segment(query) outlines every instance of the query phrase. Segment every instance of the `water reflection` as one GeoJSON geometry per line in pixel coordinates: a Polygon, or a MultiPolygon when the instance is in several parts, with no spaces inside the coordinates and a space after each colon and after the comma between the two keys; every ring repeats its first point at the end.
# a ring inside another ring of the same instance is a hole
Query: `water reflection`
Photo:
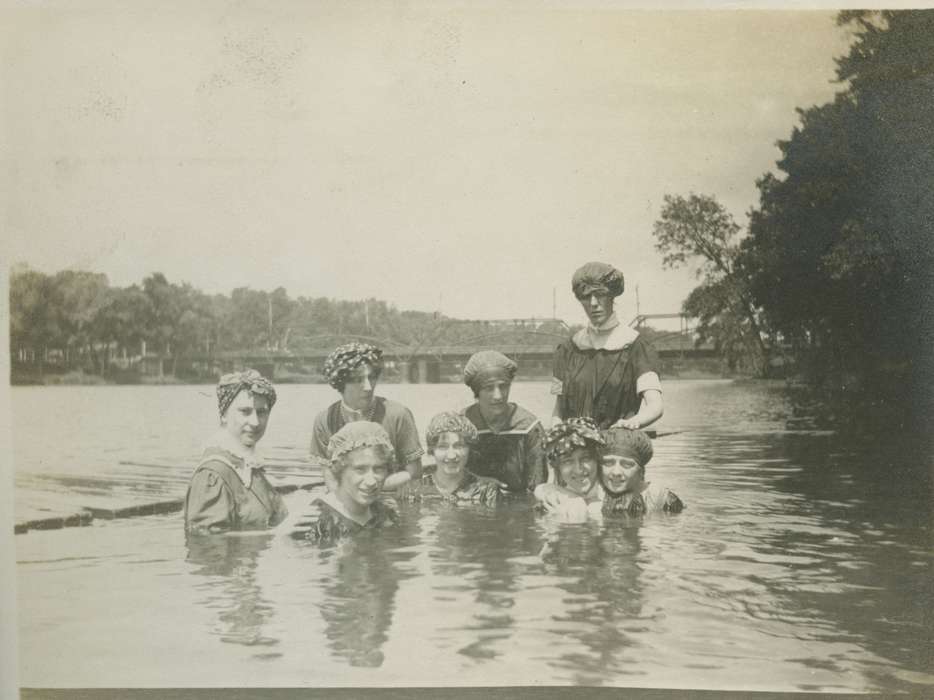
{"type": "Polygon", "coordinates": [[[533,526],[534,519],[530,502],[520,499],[508,502],[495,509],[466,505],[453,505],[441,502],[424,502],[419,506],[421,519],[432,522],[430,546],[431,572],[438,582],[434,586],[435,592],[463,597],[461,608],[469,612],[468,624],[453,628],[464,633],[456,652],[475,660],[494,659],[509,651],[507,643],[513,635],[516,621],[511,611],[521,590],[518,579],[522,569],[515,564],[515,558],[536,553],[541,547],[541,538],[533,526]]]}
{"type": "Polygon", "coordinates": [[[261,588],[257,580],[257,572],[262,552],[270,546],[274,536],[267,534],[227,535],[192,535],[187,538],[187,561],[192,565],[191,574],[206,578],[200,586],[207,594],[201,602],[207,607],[218,610],[216,633],[222,642],[252,646],[275,646],[279,641],[263,634],[263,630],[273,614],[273,607],[263,597],[261,588]]]}
{"type": "MultiPolygon", "coordinates": [[[[325,596],[319,608],[324,621],[327,645],[334,656],[358,667],[380,667],[384,661],[383,646],[386,642],[393,619],[396,595],[401,583],[415,574],[409,563],[416,553],[410,549],[417,523],[405,520],[393,527],[375,531],[363,531],[354,537],[320,549],[320,556],[316,564],[325,572],[317,581],[325,596]]],[[[309,541],[299,545],[309,547],[321,546],[309,541]]]]}
{"type": "Polygon", "coordinates": [[[599,685],[605,681],[608,673],[617,674],[635,673],[632,668],[627,668],[624,652],[636,643],[632,630],[640,631],[641,627],[637,621],[643,616],[642,568],[638,560],[642,549],[638,519],[627,518],[603,523],[561,524],[542,520],[549,537],[540,554],[547,572],[564,582],[557,585],[567,593],[563,610],[555,610],[552,618],[559,626],[551,631],[555,634],[569,636],[579,641],[589,653],[567,653],[551,662],[553,666],[569,671],[577,684],[599,685]]]}

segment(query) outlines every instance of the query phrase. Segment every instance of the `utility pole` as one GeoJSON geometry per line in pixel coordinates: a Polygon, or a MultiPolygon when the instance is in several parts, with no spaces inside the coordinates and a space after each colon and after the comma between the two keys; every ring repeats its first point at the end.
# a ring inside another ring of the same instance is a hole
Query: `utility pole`
{"type": "Polygon", "coordinates": [[[365,325],[368,334],[370,330],[369,312],[368,307],[368,299],[364,299],[365,319],[365,325]]]}
{"type": "Polygon", "coordinates": [[[639,285],[637,284],[635,288],[636,301],[637,313],[637,317],[642,314],[641,313],[640,308],[639,289],[639,285]]]}
{"type": "Polygon", "coordinates": [[[272,322],[273,318],[272,313],[272,301],[271,296],[267,297],[268,307],[268,327],[267,346],[267,350],[271,350],[272,346],[272,322]]]}
{"type": "Polygon", "coordinates": [[[556,287],[553,286],[552,313],[552,319],[556,321],[556,287]]]}

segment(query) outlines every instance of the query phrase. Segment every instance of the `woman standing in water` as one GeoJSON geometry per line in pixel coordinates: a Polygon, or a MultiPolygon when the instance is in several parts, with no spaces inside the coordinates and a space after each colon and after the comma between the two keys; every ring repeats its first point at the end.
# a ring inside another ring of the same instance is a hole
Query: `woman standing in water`
{"type": "Polygon", "coordinates": [[[297,524],[297,529],[291,533],[291,537],[327,542],[368,530],[375,530],[395,523],[398,519],[396,512],[390,505],[379,499],[386,480],[392,472],[395,449],[386,430],[379,424],[368,421],[356,421],[345,424],[328,441],[329,464],[326,468],[332,487],[328,492],[314,499],[311,504],[313,512],[297,524]]]}
{"type": "Polygon", "coordinates": [[[599,504],[603,495],[598,482],[599,450],[604,444],[604,439],[593,421],[587,418],[571,418],[565,422],[560,423],[550,429],[546,438],[547,459],[553,470],[553,482],[539,485],[535,490],[534,495],[546,512],[570,521],[582,521],[587,519],[591,504],[599,504]]]}
{"type": "Polygon", "coordinates": [[[662,417],[663,407],[657,357],[652,347],[634,330],[619,323],[614,310],[614,300],[624,292],[624,275],[610,264],[590,262],[578,269],[572,277],[572,290],[587,314],[589,325],[558,346],[554,358],[554,373],[551,392],[556,395],[552,420],[559,422],[574,417],[593,417],[599,428],[620,427],[640,430],[662,417]]]}
{"type": "Polygon", "coordinates": [[[500,496],[500,484],[494,479],[475,475],[466,468],[472,448],[478,442],[478,431],[471,421],[462,414],[450,411],[437,414],[430,422],[426,434],[426,444],[435,461],[436,469],[423,475],[413,490],[413,497],[428,500],[434,498],[453,503],[477,503],[485,505],[496,505],[500,496]]]}
{"type": "Polygon", "coordinates": [[[256,530],[278,525],[287,516],[287,509],[280,496],[267,479],[255,452],[256,443],[263,437],[276,396],[274,386],[254,369],[222,376],[216,389],[220,419],[220,428],[207,444],[200,463],[192,476],[185,501],[185,523],[187,532],[219,532],[229,530],[256,530]]]}
{"type": "Polygon", "coordinates": [[[464,415],[477,428],[478,440],[471,450],[467,467],[474,473],[495,479],[505,484],[509,491],[515,494],[527,494],[546,479],[546,468],[543,450],[544,429],[536,416],[517,404],[509,401],[511,386],[518,367],[515,362],[498,351],[484,350],[471,356],[464,368],[464,382],[473,392],[476,402],[465,409],[464,415]]]}
{"type": "Polygon", "coordinates": [[[652,441],[643,431],[618,428],[603,432],[604,444],[597,449],[600,458],[599,477],[604,493],[601,511],[602,515],[615,515],[622,514],[636,516],[654,512],[679,513],[685,506],[674,492],[655,483],[645,480],[645,468],[653,455],[652,441]]]}

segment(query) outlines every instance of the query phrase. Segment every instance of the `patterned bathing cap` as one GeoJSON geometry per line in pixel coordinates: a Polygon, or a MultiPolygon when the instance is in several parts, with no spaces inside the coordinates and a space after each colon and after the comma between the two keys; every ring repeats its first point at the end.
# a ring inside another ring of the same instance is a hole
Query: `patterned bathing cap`
{"type": "Polygon", "coordinates": [[[451,411],[445,411],[434,416],[429,423],[426,433],[426,443],[429,449],[433,449],[437,444],[440,435],[446,432],[451,432],[459,434],[469,446],[476,443],[478,439],[478,432],[475,426],[464,414],[451,411]]]}
{"type": "Polygon", "coordinates": [[[546,435],[545,442],[546,454],[549,462],[554,462],[560,457],[580,447],[598,447],[604,445],[604,440],[592,418],[572,418],[564,422],[558,424],[551,428],[546,435]]]}
{"type": "Polygon", "coordinates": [[[248,390],[253,396],[263,396],[267,398],[270,410],[275,403],[277,398],[273,384],[254,369],[247,369],[243,371],[226,374],[221,376],[216,390],[218,401],[218,408],[220,416],[224,415],[236,396],[243,390],[248,390]]]}
{"type": "Polygon", "coordinates": [[[622,294],[624,290],[624,278],[623,273],[611,265],[600,262],[590,262],[577,269],[572,278],[572,290],[577,299],[585,298],[593,293],[606,294],[614,298],[622,294]]]}
{"type": "Polygon", "coordinates": [[[354,421],[345,425],[330,438],[327,449],[330,461],[333,465],[337,464],[342,456],[358,448],[371,447],[385,447],[391,461],[394,452],[394,448],[386,431],[380,424],[367,421],[354,421]]]}
{"type": "Polygon", "coordinates": [[[349,376],[355,369],[365,363],[371,366],[376,374],[378,375],[382,368],[382,350],[370,344],[358,342],[352,342],[338,347],[330,353],[325,362],[323,372],[326,379],[331,386],[342,392],[349,376]]]}

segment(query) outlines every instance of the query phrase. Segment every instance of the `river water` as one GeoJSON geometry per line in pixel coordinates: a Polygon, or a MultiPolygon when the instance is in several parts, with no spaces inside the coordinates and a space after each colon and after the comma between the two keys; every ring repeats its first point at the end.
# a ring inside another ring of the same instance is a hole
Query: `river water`
{"type": "MultiPolygon", "coordinates": [[[[570,684],[713,689],[861,691],[931,690],[934,680],[931,456],[897,434],[878,437],[844,424],[828,425],[820,406],[795,399],[781,384],[675,380],[665,384],[666,415],[658,429],[676,433],[657,439],[647,477],[673,489],[688,506],[683,513],[624,523],[555,524],[517,503],[494,511],[429,504],[404,506],[399,527],[326,549],[279,534],[218,538],[189,549],[184,541],[181,514],[142,517],[17,536],[20,685],[36,687],[447,685],[570,684]]],[[[196,461],[200,443],[215,427],[212,387],[13,387],[17,498],[51,481],[116,470],[120,461],[162,464],[186,477],[196,461]]],[[[262,447],[271,460],[302,461],[314,414],[336,397],[327,386],[283,386],[262,447]]],[[[456,384],[383,386],[380,393],[409,405],[422,430],[433,412],[469,403],[469,390],[456,384]]],[[[512,398],[542,416],[551,412],[546,383],[516,383],[512,398]]],[[[310,494],[300,491],[286,496],[290,507],[301,509],[310,494]]]]}

